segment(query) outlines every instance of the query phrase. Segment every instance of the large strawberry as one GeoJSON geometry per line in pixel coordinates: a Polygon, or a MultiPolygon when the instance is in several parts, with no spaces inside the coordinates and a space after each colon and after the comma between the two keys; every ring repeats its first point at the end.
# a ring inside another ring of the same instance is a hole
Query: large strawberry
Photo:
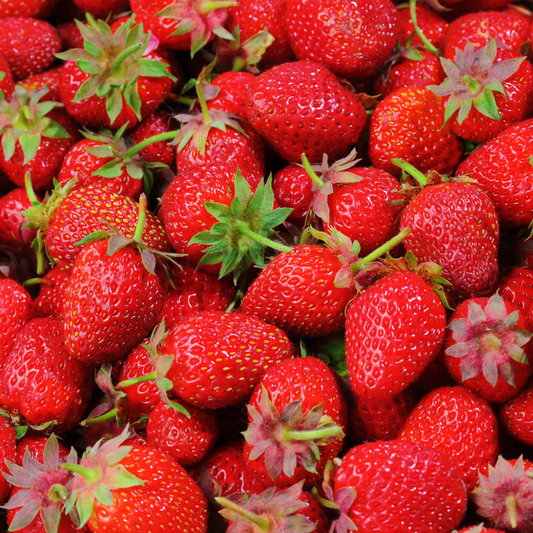
{"type": "Polygon", "coordinates": [[[505,431],[520,441],[525,443],[530,446],[533,446],[533,381],[530,381],[518,394],[511,398],[502,405],[498,412],[498,418],[505,431]]]}
{"type": "Polygon", "coordinates": [[[92,128],[111,127],[116,130],[127,123],[130,128],[156,109],[169,93],[174,77],[171,73],[169,64],[154,50],[158,43],[143,31],[142,25],[135,25],[133,16],[113,33],[108,25],[101,19],[98,23],[89,15],[89,24],[77,23],[84,38],[84,49],[71,49],[57,55],[66,62],[62,68],[60,91],[61,99],[69,113],[80,123],[92,128]]]}
{"type": "Polygon", "coordinates": [[[308,59],[324,65],[338,76],[351,80],[359,80],[372,77],[386,61],[395,47],[398,37],[397,7],[389,0],[367,0],[355,3],[348,0],[287,0],[286,22],[288,35],[292,48],[299,60],[308,59]]]}
{"type": "Polygon", "coordinates": [[[325,152],[332,161],[345,156],[356,143],[366,122],[366,115],[362,102],[329,69],[313,61],[298,61],[279,65],[257,76],[250,88],[247,113],[248,120],[273,149],[288,162],[300,161],[302,153],[306,153],[310,162],[321,162],[325,152]]]}

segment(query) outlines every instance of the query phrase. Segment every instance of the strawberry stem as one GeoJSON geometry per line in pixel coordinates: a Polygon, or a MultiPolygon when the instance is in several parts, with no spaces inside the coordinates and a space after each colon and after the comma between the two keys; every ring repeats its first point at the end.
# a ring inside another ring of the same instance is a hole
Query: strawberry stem
{"type": "Polygon", "coordinates": [[[301,157],[303,165],[309,176],[314,183],[320,188],[324,185],[324,181],[319,178],[312,168],[307,158],[305,153],[302,153],[301,157]]]}
{"type": "Polygon", "coordinates": [[[80,474],[88,483],[93,484],[97,482],[102,476],[102,472],[97,469],[89,469],[78,464],[66,463],[61,463],[60,467],[67,470],[80,474]]]}
{"type": "Polygon", "coordinates": [[[32,206],[36,206],[40,204],[41,203],[37,198],[32,185],[31,177],[30,172],[26,172],[25,175],[25,188],[29,199],[32,206]]]}
{"type": "Polygon", "coordinates": [[[424,34],[419,26],[417,22],[416,9],[416,0],[409,0],[409,7],[410,11],[411,19],[415,32],[423,43],[427,51],[439,56],[439,51],[428,39],[424,34]]]}
{"type": "Polygon", "coordinates": [[[114,74],[118,74],[120,69],[122,66],[125,59],[143,47],[143,42],[139,43],[135,43],[126,49],[121,52],[114,60],[111,67],[111,72],[114,74]]]}
{"type": "Polygon", "coordinates": [[[258,530],[261,531],[266,532],[270,530],[271,524],[270,520],[267,517],[261,516],[245,509],[243,507],[228,499],[223,497],[215,498],[216,502],[225,507],[235,512],[251,522],[256,525],[258,530]]]}
{"type": "Polygon", "coordinates": [[[290,252],[292,248],[271,240],[250,229],[245,221],[237,220],[235,223],[235,227],[238,231],[244,235],[248,236],[256,242],[272,248],[281,252],[290,252]]]}
{"type": "Polygon", "coordinates": [[[319,429],[307,431],[301,431],[287,427],[283,429],[283,440],[290,441],[304,441],[313,440],[317,441],[321,439],[330,437],[342,434],[343,432],[342,427],[334,425],[336,426],[327,427],[319,429]]]}
{"type": "Polygon", "coordinates": [[[136,242],[141,242],[143,232],[146,220],[146,215],[147,203],[146,194],[142,193],[139,199],[139,217],[133,239],[136,242]]]}
{"type": "Polygon", "coordinates": [[[512,494],[507,497],[506,502],[507,512],[508,510],[509,516],[510,524],[512,528],[513,529],[517,528],[518,523],[517,525],[516,501],[515,497],[512,494]]]}
{"type": "Polygon", "coordinates": [[[130,162],[134,156],[144,148],[148,146],[157,142],[168,140],[174,140],[178,131],[169,131],[171,132],[166,132],[155,135],[144,140],[130,148],[124,153],[123,158],[124,163],[130,162]]]}
{"type": "Polygon", "coordinates": [[[153,372],[138,377],[122,381],[118,383],[118,387],[122,389],[145,382],[151,381],[155,381],[158,377],[157,372],[153,372]]]}
{"type": "Polygon", "coordinates": [[[195,83],[195,88],[197,93],[201,108],[202,113],[204,117],[204,121],[206,125],[211,123],[212,119],[210,114],[208,108],[204,93],[202,86],[201,80],[197,80],[195,83]]]}
{"type": "Polygon", "coordinates": [[[100,424],[98,423],[103,423],[116,418],[118,414],[118,410],[119,409],[115,408],[99,416],[94,418],[89,418],[84,420],[79,424],[84,427],[100,424]]]}
{"type": "Polygon", "coordinates": [[[207,0],[200,3],[197,8],[197,12],[201,15],[206,15],[213,11],[217,9],[228,7],[233,7],[238,5],[238,2],[234,0],[223,0],[219,1],[213,0],[207,0]]]}
{"type": "Polygon", "coordinates": [[[404,160],[400,158],[394,158],[390,160],[392,163],[400,168],[409,174],[418,182],[420,186],[424,187],[427,183],[427,179],[425,175],[411,164],[404,160]]]}

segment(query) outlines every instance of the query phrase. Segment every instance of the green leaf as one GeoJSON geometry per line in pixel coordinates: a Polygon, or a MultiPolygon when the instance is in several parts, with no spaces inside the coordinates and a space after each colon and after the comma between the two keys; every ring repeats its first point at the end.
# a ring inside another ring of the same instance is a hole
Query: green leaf
{"type": "Polygon", "coordinates": [[[231,248],[225,256],[220,269],[220,276],[221,278],[225,276],[231,272],[236,268],[239,263],[240,255],[238,250],[232,249],[231,248]]]}
{"type": "Polygon", "coordinates": [[[6,161],[10,160],[14,153],[15,149],[15,137],[9,132],[5,132],[2,137],[2,146],[4,157],[6,161]]]}
{"type": "Polygon", "coordinates": [[[150,274],[155,275],[155,271],[156,265],[157,264],[156,259],[153,253],[148,250],[144,249],[145,250],[141,250],[141,256],[143,264],[145,268],[150,274]]]}
{"type": "Polygon", "coordinates": [[[140,58],[137,63],[141,68],[139,73],[141,76],[152,77],[167,77],[176,82],[177,78],[169,72],[169,65],[161,61],[152,60],[144,58],[140,58]]]}
{"type": "Polygon", "coordinates": [[[123,101],[121,92],[117,90],[113,90],[108,95],[106,99],[106,111],[110,120],[111,124],[115,122],[122,109],[123,101]]]}
{"type": "Polygon", "coordinates": [[[93,61],[93,54],[83,49],[78,48],[76,49],[71,49],[60,53],[56,53],[55,56],[60,59],[64,61],[78,62],[79,61],[93,61]]]}
{"type": "Polygon", "coordinates": [[[91,174],[96,176],[100,176],[106,178],[116,178],[122,175],[123,168],[123,164],[121,160],[116,157],[114,160],[107,163],[98,169],[94,170],[91,174]]]}
{"type": "Polygon", "coordinates": [[[126,102],[129,106],[134,112],[138,120],[141,120],[141,106],[142,102],[138,90],[137,84],[136,82],[127,86],[124,92],[124,97],[126,102]]]}
{"type": "Polygon", "coordinates": [[[24,133],[19,137],[19,141],[24,155],[24,159],[23,164],[26,164],[34,158],[39,148],[41,140],[41,136],[39,132],[35,133],[24,133]]]}
{"type": "Polygon", "coordinates": [[[100,230],[92,233],[87,236],[81,240],[75,243],[78,246],[83,246],[90,243],[110,238],[111,235],[110,232],[104,230],[100,230]]]}
{"type": "Polygon", "coordinates": [[[142,169],[138,164],[134,163],[130,163],[126,165],[126,170],[129,176],[133,178],[134,179],[142,179],[144,174],[142,169]]]}
{"type": "Polygon", "coordinates": [[[43,128],[42,135],[45,137],[57,139],[66,138],[70,138],[70,135],[64,127],[59,123],[50,119],[44,130],[43,128]]]}
{"type": "Polygon", "coordinates": [[[216,218],[220,220],[224,218],[231,217],[231,208],[227,205],[216,202],[205,202],[204,206],[207,212],[214,216],[216,218]]]}
{"type": "Polygon", "coordinates": [[[48,114],[51,110],[57,107],[57,102],[51,101],[46,101],[39,104],[37,109],[37,113],[36,114],[38,118],[41,118],[48,114]]]}
{"type": "Polygon", "coordinates": [[[496,104],[493,92],[489,90],[485,90],[483,96],[479,99],[473,100],[473,104],[476,109],[481,113],[491,119],[496,120],[501,120],[497,104],[496,104]]]}
{"type": "Polygon", "coordinates": [[[204,231],[198,233],[192,237],[187,246],[194,244],[210,245],[219,241],[219,236],[215,236],[210,233],[210,231],[204,231]]]}
{"type": "Polygon", "coordinates": [[[234,40],[234,36],[227,30],[222,26],[218,26],[213,28],[212,31],[215,35],[222,39],[227,40],[233,41],[234,40]]]}
{"type": "Polygon", "coordinates": [[[113,496],[110,490],[104,485],[100,483],[95,487],[93,489],[93,493],[96,499],[103,505],[107,506],[112,505],[113,501],[113,496]]]}
{"type": "Polygon", "coordinates": [[[94,146],[89,146],[85,148],[85,151],[94,156],[98,158],[104,159],[109,158],[114,156],[113,147],[108,144],[101,144],[94,146]]]}
{"type": "Polygon", "coordinates": [[[97,77],[91,77],[82,83],[72,101],[74,102],[78,102],[90,97],[96,94],[96,91],[100,82],[97,77]]]}
{"type": "Polygon", "coordinates": [[[100,74],[101,70],[98,64],[91,61],[82,61],[78,62],[78,67],[84,72],[91,75],[91,76],[100,74]]]}
{"type": "Polygon", "coordinates": [[[107,256],[111,256],[119,250],[127,246],[132,242],[131,239],[125,237],[121,235],[110,235],[109,240],[107,251],[107,256]]]}
{"type": "Polygon", "coordinates": [[[273,228],[283,223],[293,210],[292,208],[279,208],[275,210],[267,213],[262,217],[264,227],[273,228]]]}

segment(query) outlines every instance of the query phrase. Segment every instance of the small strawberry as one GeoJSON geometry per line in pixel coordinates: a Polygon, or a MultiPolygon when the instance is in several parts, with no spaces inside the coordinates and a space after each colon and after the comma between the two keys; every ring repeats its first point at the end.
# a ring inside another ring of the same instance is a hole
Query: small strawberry
{"type": "Polygon", "coordinates": [[[235,72],[231,71],[222,73],[217,76],[211,81],[211,85],[217,93],[209,98],[206,97],[208,110],[216,109],[227,112],[237,116],[242,119],[247,120],[246,108],[247,96],[250,87],[256,76],[248,72],[235,72]]]}
{"type": "Polygon", "coordinates": [[[516,395],[501,405],[498,415],[499,420],[505,431],[520,441],[525,443],[530,446],[533,446],[533,381],[530,380],[526,386],[516,395]]]}
{"type": "Polygon", "coordinates": [[[59,91],[61,66],[57,66],[49,69],[41,73],[30,76],[18,82],[18,85],[20,85],[28,92],[42,90],[45,86],[48,88],[48,92],[43,95],[42,101],[46,101],[51,100],[57,102],[61,102],[60,94],[59,91]]]}
{"type": "Polygon", "coordinates": [[[25,228],[29,221],[24,217],[23,212],[31,207],[32,204],[25,189],[20,187],[10,191],[6,194],[0,197],[0,218],[1,222],[0,229],[0,247],[18,253],[22,253],[28,249],[36,235],[36,230],[32,228],[25,228]]]}
{"type": "Polygon", "coordinates": [[[71,263],[59,262],[52,268],[41,278],[40,285],[39,294],[34,300],[35,307],[39,316],[44,317],[48,317],[63,318],[64,314],[63,310],[65,297],[65,291],[71,276],[73,266],[71,263]]]}
{"type": "Polygon", "coordinates": [[[0,500],[0,505],[5,504],[8,499],[12,487],[4,475],[8,473],[8,465],[5,461],[9,461],[14,462],[16,455],[16,443],[17,435],[15,429],[7,419],[0,415],[0,500]]]}
{"type": "Polygon", "coordinates": [[[528,312],[533,304],[533,269],[528,267],[515,267],[501,275],[498,284],[498,292],[501,297],[519,310],[523,315],[527,317],[528,312]]]}

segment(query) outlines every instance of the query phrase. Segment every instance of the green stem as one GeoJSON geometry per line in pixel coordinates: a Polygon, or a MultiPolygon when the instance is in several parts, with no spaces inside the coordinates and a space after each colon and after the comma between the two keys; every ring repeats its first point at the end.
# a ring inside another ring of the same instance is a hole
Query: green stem
{"type": "Polygon", "coordinates": [[[342,428],[336,425],[334,426],[326,427],[314,430],[304,431],[295,430],[290,428],[285,428],[283,431],[283,440],[296,441],[319,440],[321,439],[339,435],[343,433],[342,428]]]}
{"type": "Polygon", "coordinates": [[[202,15],[206,15],[213,11],[217,9],[228,7],[234,7],[238,5],[238,2],[234,0],[223,0],[219,1],[215,0],[206,0],[201,2],[196,9],[198,13],[202,15]]]}
{"type": "Polygon", "coordinates": [[[142,236],[144,230],[146,219],[146,215],[147,203],[146,194],[142,193],[139,199],[139,217],[133,239],[136,242],[141,242],[142,236]]]}
{"type": "Polygon", "coordinates": [[[517,520],[516,505],[516,501],[515,496],[511,495],[507,497],[506,502],[506,507],[508,512],[510,524],[512,529],[518,528],[517,527],[517,520]]]}
{"type": "Polygon", "coordinates": [[[232,67],[232,71],[237,72],[243,71],[246,66],[247,66],[246,61],[241,58],[242,57],[236,57],[234,61],[232,67]]]}
{"type": "Polygon", "coordinates": [[[135,385],[145,382],[151,381],[155,381],[158,377],[157,372],[153,372],[148,374],[147,374],[134,378],[126,380],[119,382],[117,386],[121,389],[135,385]]]}
{"type": "Polygon", "coordinates": [[[210,116],[207,104],[203,90],[201,80],[197,80],[195,83],[195,88],[197,93],[205,123],[206,125],[212,122],[211,116],[210,116]]]}
{"type": "Polygon", "coordinates": [[[32,184],[30,172],[26,172],[25,175],[25,180],[24,178],[26,192],[32,206],[36,206],[41,204],[37,198],[32,184]]]}
{"type": "Polygon", "coordinates": [[[84,467],[78,464],[67,463],[63,463],[59,465],[62,468],[82,475],[85,480],[91,485],[97,482],[102,476],[101,471],[97,470],[92,470],[84,467]]]}
{"type": "Polygon", "coordinates": [[[261,516],[245,509],[243,507],[228,499],[223,497],[218,497],[214,499],[221,505],[226,508],[230,509],[251,522],[256,525],[260,532],[261,531],[266,532],[270,530],[271,522],[267,517],[261,516]]]}
{"type": "Polygon", "coordinates": [[[63,485],[59,484],[54,484],[50,489],[48,496],[51,501],[62,501],[66,500],[69,494],[67,490],[63,485]]]}
{"type": "Polygon", "coordinates": [[[302,153],[301,157],[303,165],[308,174],[313,182],[320,188],[324,185],[324,181],[319,178],[318,176],[311,167],[311,166],[307,158],[305,153],[302,153]]]}
{"type": "Polygon", "coordinates": [[[411,233],[411,228],[405,228],[397,235],[378,248],[362,259],[354,263],[350,266],[351,270],[354,275],[360,270],[363,265],[367,264],[376,260],[388,251],[393,248],[398,244],[406,237],[411,233]]]}
{"type": "Polygon", "coordinates": [[[133,146],[124,153],[123,158],[124,163],[127,163],[131,161],[132,157],[146,147],[157,142],[168,140],[174,140],[178,132],[176,131],[171,131],[158,134],[150,137],[133,146]]]}
{"type": "Polygon", "coordinates": [[[427,179],[425,175],[411,164],[404,160],[400,158],[394,158],[390,160],[392,163],[400,168],[409,174],[418,182],[420,186],[424,187],[427,183],[427,179]]]}
{"type": "Polygon", "coordinates": [[[240,221],[236,221],[235,227],[240,233],[249,237],[255,241],[259,243],[279,251],[282,252],[290,252],[292,248],[276,242],[264,237],[257,233],[251,230],[248,226],[246,222],[238,220],[240,221]]]}
{"type": "Polygon", "coordinates": [[[438,56],[440,55],[439,51],[428,39],[424,34],[418,25],[417,21],[416,10],[416,0],[409,0],[409,5],[411,18],[412,22],[415,32],[421,40],[425,46],[426,50],[438,56]]]}
{"type": "Polygon", "coordinates": [[[126,58],[139,50],[143,45],[143,43],[138,43],[131,46],[121,52],[115,59],[111,67],[111,72],[114,73],[121,67],[123,62],[126,58]]]}
{"type": "Polygon", "coordinates": [[[115,408],[102,415],[98,417],[83,420],[80,425],[85,427],[90,426],[109,421],[116,418],[118,414],[118,409],[115,408]]]}

